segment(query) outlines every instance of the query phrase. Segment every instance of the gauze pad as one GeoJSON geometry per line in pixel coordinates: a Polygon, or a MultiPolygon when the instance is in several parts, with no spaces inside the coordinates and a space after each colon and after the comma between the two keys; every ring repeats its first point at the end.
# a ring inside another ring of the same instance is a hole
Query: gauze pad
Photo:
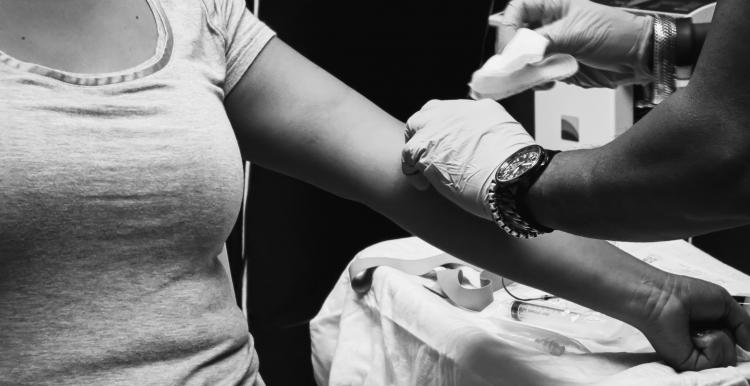
{"type": "Polygon", "coordinates": [[[499,100],[526,90],[546,83],[563,79],[574,75],[578,70],[578,64],[575,58],[567,54],[554,54],[545,58],[544,54],[549,42],[546,38],[531,30],[523,28],[518,30],[512,39],[506,46],[501,53],[491,57],[479,70],[475,71],[469,84],[471,89],[470,96],[474,99],[490,99],[499,100]]]}

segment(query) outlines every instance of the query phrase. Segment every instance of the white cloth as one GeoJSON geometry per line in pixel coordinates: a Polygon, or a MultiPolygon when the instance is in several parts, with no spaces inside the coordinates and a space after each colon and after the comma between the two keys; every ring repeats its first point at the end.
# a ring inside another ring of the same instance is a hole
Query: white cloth
{"type": "Polygon", "coordinates": [[[470,96],[474,99],[490,99],[499,100],[540,85],[572,76],[578,71],[578,64],[575,58],[567,54],[555,54],[544,57],[549,40],[532,30],[522,28],[518,30],[512,39],[500,54],[492,56],[479,70],[475,71],[469,85],[471,89],[470,96]]]}
{"type": "MultiPolygon", "coordinates": [[[[311,322],[312,358],[318,385],[572,385],[589,384],[614,385],[747,385],[750,377],[750,363],[742,363],[736,367],[720,368],[697,372],[678,373],[660,362],[643,336],[635,330],[623,339],[604,344],[578,339],[592,349],[592,354],[565,353],[559,356],[551,355],[519,342],[492,321],[507,314],[507,295],[501,291],[495,292],[495,302],[480,313],[457,308],[423,287],[424,279],[382,266],[375,271],[371,290],[361,298],[351,290],[348,275],[343,274],[318,314],[311,322]]],[[[722,264],[683,241],[656,243],[616,243],[620,247],[639,258],[666,270],[705,278],[723,285],[732,293],[750,293],[750,277],[722,264]]],[[[406,258],[415,259],[434,255],[440,251],[415,237],[380,243],[366,249],[359,256],[406,258]]]]}

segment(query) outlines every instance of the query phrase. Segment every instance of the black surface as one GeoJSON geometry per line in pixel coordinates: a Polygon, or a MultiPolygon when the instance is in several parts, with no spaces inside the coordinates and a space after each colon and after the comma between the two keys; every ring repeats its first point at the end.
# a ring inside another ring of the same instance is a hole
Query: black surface
{"type": "Polygon", "coordinates": [[[693,244],[697,247],[708,253],[719,260],[745,273],[750,274],[750,258],[748,258],[748,242],[750,239],[750,226],[745,226],[699,236],[693,238],[693,244]]]}

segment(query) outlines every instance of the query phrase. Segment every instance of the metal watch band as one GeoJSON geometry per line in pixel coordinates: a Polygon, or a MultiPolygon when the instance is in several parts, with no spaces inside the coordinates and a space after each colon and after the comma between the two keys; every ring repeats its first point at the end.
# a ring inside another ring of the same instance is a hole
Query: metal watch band
{"type": "Polygon", "coordinates": [[[492,219],[503,231],[512,236],[518,238],[534,238],[545,232],[535,228],[523,219],[515,207],[515,201],[506,195],[497,193],[497,182],[493,179],[490,186],[487,201],[491,211],[492,219]]]}
{"type": "Polygon", "coordinates": [[[652,103],[655,105],[660,103],[669,96],[676,91],[675,80],[675,56],[677,32],[675,19],[671,17],[657,14],[654,18],[653,31],[653,67],[655,80],[653,86],[652,103]]]}

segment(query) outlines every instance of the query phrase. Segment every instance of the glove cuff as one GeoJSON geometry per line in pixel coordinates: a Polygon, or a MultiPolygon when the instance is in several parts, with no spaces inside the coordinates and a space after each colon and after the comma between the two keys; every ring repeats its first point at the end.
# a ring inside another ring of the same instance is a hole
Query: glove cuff
{"type": "Polygon", "coordinates": [[[493,159],[499,159],[502,161],[497,164],[487,176],[483,182],[481,187],[476,193],[474,200],[478,207],[482,208],[482,217],[486,219],[493,220],[493,213],[487,205],[486,200],[491,188],[492,183],[501,164],[511,156],[520,150],[529,146],[537,144],[532,137],[523,131],[517,133],[514,137],[505,138],[506,147],[498,147],[501,156],[493,159]]]}
{"type": "Polygon", "coordinates": [[[640,24],[636,50],[636,60],[633,67],[634,79],[634,83],[639,84],[651,83],[654,79],[653,66],[653,16],[639,16],[638,20],[640,24]]]}

